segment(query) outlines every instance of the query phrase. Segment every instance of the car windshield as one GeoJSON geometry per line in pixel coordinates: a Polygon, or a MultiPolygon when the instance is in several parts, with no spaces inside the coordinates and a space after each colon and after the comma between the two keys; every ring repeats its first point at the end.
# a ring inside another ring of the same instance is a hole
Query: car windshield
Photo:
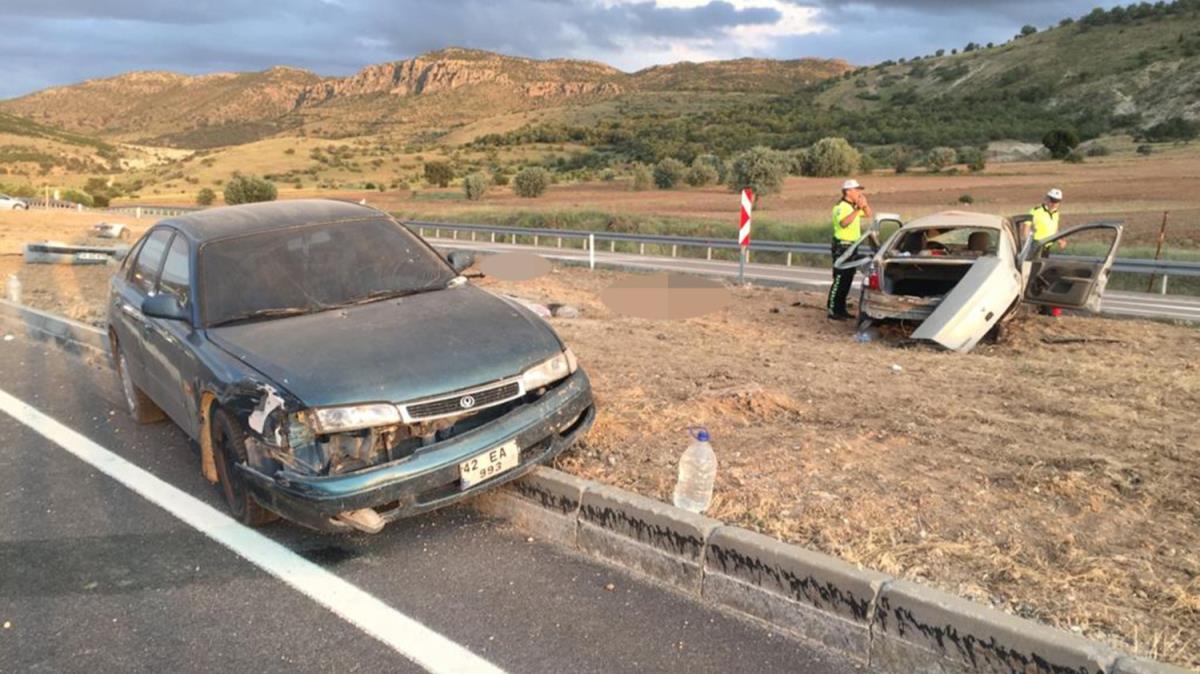
{"type": "Polygon", "coordinates": [[[993,256],[997,254],[997,247],[999,231],[992,228],[956,226],[911,229],[898,236],[886,256],[891,257],[924,256],[968,257],[993,256]]]}
{"type": "Polygon", "coordinates": [[[385,217],[365,220],[287,228],[212,242],[201,248],[199,259],[200,298],[205,323],[209,327],[233,322],[301,314],[443,288],[457,276],[452,269],[410,232],[385,217]]]}

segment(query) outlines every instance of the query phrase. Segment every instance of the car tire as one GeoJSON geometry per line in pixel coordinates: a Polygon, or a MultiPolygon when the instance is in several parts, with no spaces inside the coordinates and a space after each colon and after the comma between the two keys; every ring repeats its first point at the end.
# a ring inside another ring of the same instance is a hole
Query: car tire
{"type": "Polygon", "coordinates": [[[225,409],[218,409],[213,416],[211,436],[219,487],[232,516],[247,526],[260,526],[276,520],[280,516],[260,505],[251,493],[236,468],[236,464],[246,463],[245,434],[238,422],[225,409]]]}
{"type": "Polygon", "coordinates": [[[165,416],[160,408],[137,386],[127,374],[127,361],[122,350],[118,347],[114,356],[115,367],[121,389],[129,412],[136,422],[140,424],[147,424],[162,420],[165,416]]]}

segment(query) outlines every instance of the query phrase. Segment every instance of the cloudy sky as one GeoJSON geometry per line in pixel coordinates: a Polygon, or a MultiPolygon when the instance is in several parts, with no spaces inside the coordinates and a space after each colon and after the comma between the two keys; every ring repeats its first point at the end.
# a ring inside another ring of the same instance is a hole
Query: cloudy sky
{"type": "Polygon", "coordinates": [[[447,46],[464,46],[534,57],[569,57],[597,59],[629,71],[665,62],[760,56],[786,58],[809,56],[841,57],[859,65],[957,47],[969,42],[1003,42],[1027,22],[1042,29],[1067,16],[1080,16],[1098,4],[1112,6],[1111,0],[858,0],[851,2],[830,0],[352,0],[2,0],[4,36],[0,41],[0,99],[46,87],[133,70],[169,70],[188,73],[260,69],[281,64],[303,67],[325,75],[345,75],[367,64],[404,58],[447,46]]]}

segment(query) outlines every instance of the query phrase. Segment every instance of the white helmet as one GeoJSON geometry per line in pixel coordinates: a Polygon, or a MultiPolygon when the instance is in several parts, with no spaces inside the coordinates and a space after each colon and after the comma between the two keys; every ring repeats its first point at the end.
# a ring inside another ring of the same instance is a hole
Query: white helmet
{"type": "Polygon", "coordinates": [[[842,188],[842,192],[848,191],[854,189],[863,189],[862,185],[858,181],[854,179],[848,179],[843,183],[842,188]]]}
{"type": "Polygon", "coordinates": [[[1063,201],[1063,194],[1061,190],[1057,188],[1051,188],[1046,195],[1047,198],[1054,201],[1063,201]]]}

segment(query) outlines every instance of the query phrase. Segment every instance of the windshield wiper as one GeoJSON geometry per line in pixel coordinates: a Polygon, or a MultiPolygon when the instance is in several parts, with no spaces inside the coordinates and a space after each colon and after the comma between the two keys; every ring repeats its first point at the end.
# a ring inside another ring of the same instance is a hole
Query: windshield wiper
{"type": "Polygon", "coordinates": [[[236,323],[262,319],[283,317],[301,315],[311,313],[313,309],[298,307],[283,307],[281,308],[272,308],[262,309],[242,314],[225,319],[212,324],[211,327],[216,327],[236,323]]]}
{"type": "Polygon", "coordinates": [[[443,287],[423,287],[422,288],[398,290],[383,290],[375,291],[354,300],[338,304],[327,308],[335,308],[358,305],[398,298],[444,289],[443,287]]]}

